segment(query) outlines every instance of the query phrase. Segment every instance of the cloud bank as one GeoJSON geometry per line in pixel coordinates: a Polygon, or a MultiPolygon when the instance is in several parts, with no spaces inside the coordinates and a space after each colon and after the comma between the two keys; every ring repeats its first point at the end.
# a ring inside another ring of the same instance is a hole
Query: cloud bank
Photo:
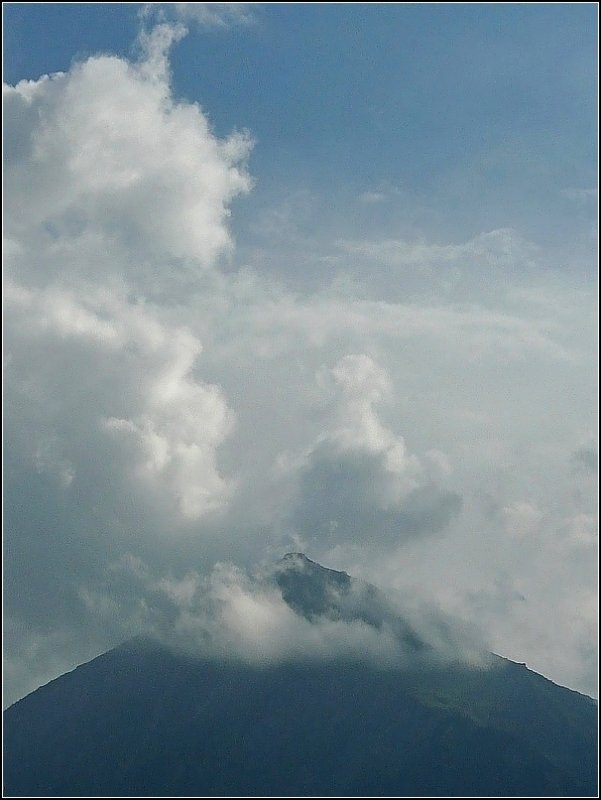
{"type": "Polygon", "coordinates": [[[402,594],[385,597],[371,585],[350,579],[342,586],[327,578],[322,585],[313,572],[316,567],[299,555],[290,554],[274,566],[251,574],[232,563],[218,562],[207,575],[192,570],[179,577],[154,575],[140,559],[128,555],[110,566],[115,583],[82,590],[81,599],[92,611],[112,616],[118,612],[124,634],[147,636],[191,657],[206,659],[231,659],[256,665],[287,661],[337,661],[350,659],[374,664],[381,668],[439,664],[454,660],[482,666],[491,662],[473,634],[440,612],[402,594]],[[285,587],[294,586],[297,579],[304,582],[296,603],[285,587]],[[318,598],[318,613],[309,613],[306,598],[312,595],[318,598]],[[138,588],[134,596],[131,592],[132,582],[138,588]],[[125,590],[120,596],[119,586],[125,590]]]}
{"type": "Polygon", "coordinates": [[[591,296],[547,267],[548,253],[508,229],[489,230],[462,244],[375,237],[373,231],[307,237],[294,205],[256,210],[255,228],[266,240],[233,244],[234,202],[251,192],[251,135],[240,131],[220,139],[199,104],[172,95],[168,54],[193,20],[215,27],[248,20],[246,4],[175,4],[148,10],[137,62],[104,54],[74,63],[68,71],[5,87],[5,583],[7,703],[128,635],[147,630],[179,632],[215,651],[261,661],[313,652],[395,654],[395,638],[385,626],[379,633],[361,623],[327,619],[316,626],[294,614],[277,593],[247,576],[290,550],[306,549],[311,557],[401,592],[419,630],[428,629],[422,600],[487,633],[484,644],[585,691],[594,691],[596,515],[590,402],[594,388],[591,296]]]}

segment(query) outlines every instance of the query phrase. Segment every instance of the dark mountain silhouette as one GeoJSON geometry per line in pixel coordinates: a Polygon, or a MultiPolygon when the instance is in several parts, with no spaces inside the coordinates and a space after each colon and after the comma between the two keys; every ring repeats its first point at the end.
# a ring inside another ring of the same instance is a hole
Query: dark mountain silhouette
{"type": "Polygon", "coordinates": [[[597,705],[591,698],[561,687],[521,665],[495,656],[486,668],[426,658],[429,646],[406,621],[394,617],[381,592],[340,572],[328,570],[298,554],[289,554],[276,567],[272,575],[289,607],[313,622],[324,616],[341,619],[359,619],[373,627],[392,626],[401,641],[418,656],[410,666],[386,668],[357,660],[289,662],[259,667],[241,663],[192,658],[145,639],[127,642],[33,692],[4,712],[4,777],[6,795],[83,796],[323,796],[597,796],[597,705]]]}

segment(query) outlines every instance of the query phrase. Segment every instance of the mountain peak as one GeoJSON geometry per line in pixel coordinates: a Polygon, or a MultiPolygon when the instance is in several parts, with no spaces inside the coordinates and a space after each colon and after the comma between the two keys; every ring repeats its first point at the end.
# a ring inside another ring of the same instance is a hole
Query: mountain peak
{"type": "Polygon", "coordinates": [[[285,601],[295,612],[309,619],[334,613],[337,617],[339,611],[337,600],[350,591],[352,580],[347,573],[329,569],[311,560],[303,553],[295,552],[286,554],[275,566],[274,577],[285,601]]]}
{"type": "Polygon", "coordinates": [[[424,652],[431,649],[410,624],[376,587],[362,580],[351,577],[348,573],[327,568],[311,560],[304,553],[294,552],[285,555],[275,566],[273,576],[285,602],[296,613],[312,622],[325,618],[344,621],[348,623],[362,623],[379,630],[386,626],[400,642],[413,653],[424,652]]]}
{"type": "Polygon", "coordinates": [[[344,576],[350,580],[351,579],[347,572],[332,569],[324,566],[314,561],[301,552],[289,552],[282,557],[276,564],[276,568],[294,569],[295,567],[306,572],[329,574],[335,580],[335,576],[344,576]]]}
{"type": "Polygon", "coordinates": [[[314,564],[315,562],[308,558],[304,553],[300,552],[289,552],[282,557],[278,563],[291,563],[295,562],[308,563],[314,564]]]}

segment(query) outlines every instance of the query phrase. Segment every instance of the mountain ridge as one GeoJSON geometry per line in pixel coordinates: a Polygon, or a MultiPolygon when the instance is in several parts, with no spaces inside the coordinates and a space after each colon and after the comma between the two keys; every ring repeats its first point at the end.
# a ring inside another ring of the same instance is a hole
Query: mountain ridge
{"type": "MultiPolygon", "coordinates": [[[[452,796],[523,795],[596,796],[597,706],[592,698],[558,685],[522,665],[496,655],[488,667],[420,660],[397,667],[342,659],[334,662],[313,660],[257,664],[182,654],[147,638],[131,639],[38,689],[5,711],[5,789],[10,795],[83,796],[113,795],[130,796],[310,796],[452,796]]],[[[378,624],[381,599],[349,576],[292,553],[275,566],[275,578],[285,576],[281,592],[308,618],[362,614],[378,624]],[[366,612],[353,603],[365,593],[373,606],[366,612]]]]}

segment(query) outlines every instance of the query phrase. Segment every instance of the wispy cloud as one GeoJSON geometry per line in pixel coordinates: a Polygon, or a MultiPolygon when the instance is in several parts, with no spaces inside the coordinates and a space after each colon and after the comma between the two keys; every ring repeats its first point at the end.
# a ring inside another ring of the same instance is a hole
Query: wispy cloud
{"type": "Polygon", "coordinates": [[[195,24],[207,28],[224,28],[236,25],[247,25],[254,22],[258,5],[251,3],[225,3],[180,2],[176,3],[144,3],[140,13],[141,18],[147,20],[177,20],[187,24],[195,24]]]}

